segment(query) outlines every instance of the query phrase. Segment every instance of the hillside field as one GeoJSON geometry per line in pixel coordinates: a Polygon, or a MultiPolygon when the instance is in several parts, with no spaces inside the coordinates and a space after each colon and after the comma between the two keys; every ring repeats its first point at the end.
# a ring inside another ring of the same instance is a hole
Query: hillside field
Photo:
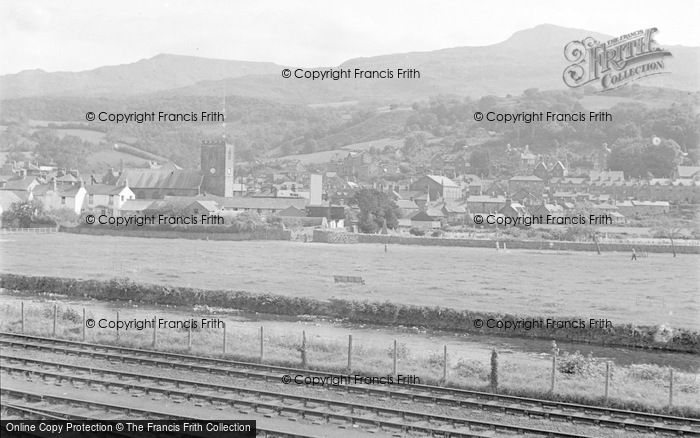
{"type": "Polygon", "coordinates": [[[545,252],[521,250],[499,251],[473,248],[390,246],[386,254],[382,245],[340,245],[261,241],[233,242],[91,236],[58,233],[49,235],[7,234],[0,236],[0,272],[90,279],[127,278],[139,282],[210,289],[228,289],[312,297],[320,299],[340,298],[445,307],[542,317],[609,318],[613,323],[662,324],[672,327],[700,328],[699,256],[684,255],[674,258],[669,254],[651,254],[632,263],[627,253],[545,252]],[[332,275],[360,275],[366,280],[366,286],[335,285],[332,275]]]}

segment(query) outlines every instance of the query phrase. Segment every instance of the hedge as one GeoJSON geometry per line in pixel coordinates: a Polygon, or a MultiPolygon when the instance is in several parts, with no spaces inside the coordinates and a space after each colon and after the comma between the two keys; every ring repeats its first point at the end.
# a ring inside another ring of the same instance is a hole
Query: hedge
{"type": "Polygon", "coordinates": [[[531,338],[550,339],[567,342],[583,342],[592,344],[695,353],[700,353],[700,333],[686,329],[672,329],[656,326],[637,326],[630,324],[620,324],[608,329],[538,328],[503,331],[474,326],[474,321],[493,319],[505,321],[513,321],[525,319],[547,319],[538,317],[459,310],[450,308],[406,305],[389,302],[376,302],[336,299],[326,301],[310,298],[226,290],[209,290],[138,283],[125,279],[114,279],[106,281],[2,274],[0,278],[0,287],[10,290],[40,293],[53,293],[70,296],[108,300],[131,301],[152,304],[187,306],[202,305],[271,314],[295,316],[305,314],[341,319],[353,323],[361,323],[391,326],[417,326],[433,329],[492,336],[498,335],[531,338]]]}

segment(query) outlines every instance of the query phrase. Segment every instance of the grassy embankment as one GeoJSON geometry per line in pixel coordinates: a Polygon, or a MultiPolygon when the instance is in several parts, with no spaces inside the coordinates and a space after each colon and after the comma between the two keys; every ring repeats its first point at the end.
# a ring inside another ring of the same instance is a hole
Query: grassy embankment
{"type": "MultiPolygon", "coordinates": [[[[700,402],[696,374],[678,371],[674,372],[674,407],[668,408],[668,384],[669,368],[649,365],[612,366],[609,400],[604,400],[605,363],[575,354],[559,355],[556,390],[550,394],[551,357],[523,360],[500,354],[498,371],[499,377],[498,393],[616,407],[626,409],[670,413],[674,415],[700,417],[700,402]]],[[[192,332],[192,348],[188,349],[188,330],[159,330],[156,348],[160,350],[256,362],[260,360],[260,332],[254,328],[227,330],[226,341],[227,354],[223,353],[222,330],[197,330],[192,332]]],[[[398,373],[419,375],[423,383],[442,384],[443,356],[441,345],[431,352],[400,342],[397,349],[398,373]]],[[[448,353],[447,386],[490,391],[490,357],[467,357],[448,353]]],[[[307,340],[307,368],[312,369],[347,373],[347,339],[331,339],[310,335],[307,340]]],[[[374,342],[358,343],[353,343],[353,374],[382,376],[392,373],[393,351],[391,343],[374,342]]],[[[264,362],[284,366],[301,367],[300,351],[301,333],[264,331],[264,362]]],[[[86,341],[140,348],[152,348],[152,330],[120,332],[118,341],[114,330],[94,328],[86,331],[86,341]]],[[[25,304],[25,333],[46,336],[53,335],[53,304],[25,304]]],[[[57,304],[57,337],[74,340],[82,340],[82,310],[57,304]]],[[[7,304],[0,306],[0,330],[17,332],[21,330],[20,306],[7,304]]],[[[120,320],[145,317],[143,312],[131,309],[120,312],[120,320]]],[[[105,318],[114,319],[114,315],[91,309],[86,318],[105,318]]]]}

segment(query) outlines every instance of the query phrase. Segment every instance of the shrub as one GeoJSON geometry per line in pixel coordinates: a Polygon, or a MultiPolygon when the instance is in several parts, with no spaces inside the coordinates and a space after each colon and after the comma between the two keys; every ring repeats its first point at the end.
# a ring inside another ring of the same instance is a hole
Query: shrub
{"type": "Polygon", "coordinates": [[[627,376],[635,380],[654,381],[668,379],[669,373],[667,369],[651,364],[631,364],[627,370],[627,376]]]}
{"type": "Polygon", "coordinates": [[[423,236],[425,235],[425,231],[421,229],[417,228],[413,227],[415,228],[411,228],[409,231],[410,234],[416,236],[423,236]]]}
{"type": "Polygon", "coordinates": [[[577,350],[572,354],[566,352],[561,356],[559,358],[557,362],[557,370],[562,373],[567,374],[583,374],[588,368],[589,360],[577,350]]]}
{"type": "Polygon", "coordinates": [[[459,360],[453,369],[456,371],[459,377],[474,377],[480,380],[485,381],[489,379],[489,371],[487,367],[482,363],[476,360],[470,359],[460,358],[459,360]]]}

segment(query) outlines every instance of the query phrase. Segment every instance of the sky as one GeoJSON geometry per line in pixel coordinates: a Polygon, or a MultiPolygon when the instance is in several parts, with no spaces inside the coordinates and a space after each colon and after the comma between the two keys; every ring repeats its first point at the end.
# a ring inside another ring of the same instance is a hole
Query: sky
{"type": "Polygon", "coordinates": [[[130,63],[162,53],[253,61],[268,61],[291,66],[334,66],[352,58],[413,51],[423,51],[462,46],[481,46],[501,42],[517,31],[545,23],[598,32],[615,36],[650,27],[658,27],[657,41],[662,45],[700,46],[700,31],[696,21],[700,14],[700,2],[689,0],[639,1],[591,0],[574,4],[560,0],[493,0],[485,1],[449,0],[196,0],[169,0],[165,1],[127,0],[100,2],[92,0],[1,0],[0,10],[0,74],[16,73],[23,70],[40,69],[47,71],[81,71],[101,66],[130,63]]]}

